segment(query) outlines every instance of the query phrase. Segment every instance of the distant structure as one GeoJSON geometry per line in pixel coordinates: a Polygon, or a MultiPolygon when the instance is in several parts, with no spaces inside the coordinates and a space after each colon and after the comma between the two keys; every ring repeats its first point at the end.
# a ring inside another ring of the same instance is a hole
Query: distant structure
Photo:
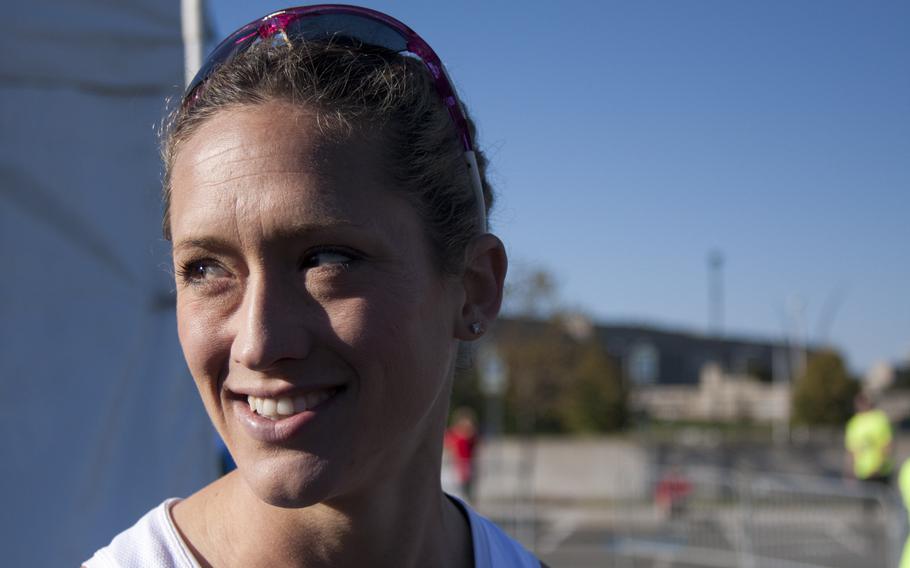
{"type": "MultiPolygon", "coordinates": [[[[789,408],[792,360],[788,343],[748,338],[718,337],[645,325],[596,324],[590,321],[580,322],[577,314],[567,320],[567,335],[578,336],[581,329],[588,338],[593,335],[620,367],[624,379],[630,387],[633,410],[661,420],[780,421],[789,419],[789,408]]],[[[522,334],[534,334],[534,327],[546,325],[537,320],[502,318],[497,325],[498,329],[520,326],[522,334]]]]}
{"type": "Polygon", "coordinates": [[[633,410],[661,420],[755,421],[762,422],[789,420],[791,373],[789,347],[786,343],[755,339],[708,336],[647,326],[621,325],[597,325],[598,336],[606,351],[620,362],[624,378],[630,386],[633,410]]]}
{"type": "Polygon", "coordinates": [[[895,384],[897,374],[899,369],[887,362],[880,361],[874,364],[865,374],[863,378],[863,389],[873,396],[877,396],[890,388],[895,384]]]}
{"type": "Polygon", "coordinates": [[[723,283],[723,275],[724,257],[720,251],[714,250],[709,253],[708,258],[708,286],[709,332],[719,337],[723,335],[724,304],[723,283]]]}
{"type": "Polygon", "coordinates": [[[863,377],[863,388],[877,402],[877,406],[887,414],[891,420],[897,423],[901,429],[910,429],[910,359],[896,364],[880,362],[872,366],[863,377]]]}

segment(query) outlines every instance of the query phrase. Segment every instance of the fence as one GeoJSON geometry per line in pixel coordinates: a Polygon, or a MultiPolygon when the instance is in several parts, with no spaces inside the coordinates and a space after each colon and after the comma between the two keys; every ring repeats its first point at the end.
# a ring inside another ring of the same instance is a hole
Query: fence
{"type": "Polygon", "coordinates": [[[539,473],[534,472],[534,463],[547,460],[529,450],[505,452],[480,464],[487,486],[498,490],[481,491],[477,506],[553,566],[613,566],[621,568],[860,568],[896,568],[906,532],[906,514],[895,492],[888,487],[853,484],[826,477],[751,472],[710,467],[654,467],[647,475],[645,495],[640,490],[642,479],[627,480],[636,489],[616,492],[626,498],[558,499],[539,493],[539,473]]]}
{"type": "Polygon", "coordinates": [[[840,481],[817,477],[731,471],[689,469],[675,474],[675,490],[664,491],[672,496],[655,499],[655,519],[650,525],[606,527],[613,539],[607,553],[625,559],[651,560],[634,566],[717,566],[747,568],[850,568],[869,567],[896,568],[904,533],[903,510],[888,488],[847,485],[840,481]]]}

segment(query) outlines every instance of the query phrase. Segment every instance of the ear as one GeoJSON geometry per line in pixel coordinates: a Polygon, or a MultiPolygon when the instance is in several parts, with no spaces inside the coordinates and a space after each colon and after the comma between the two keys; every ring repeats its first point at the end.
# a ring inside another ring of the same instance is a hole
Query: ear
{"type": "Polygon", "coordinates": [[[464,292],[464,299],[458,319],[455,324],[455,337],[460,340],[471,341],[480,338],[498,316],[502,302],[504,283],[508,263],[504,245],[497,236],[488,233],[476,237],[470,244],[466,252],[466,263],[462,281],[464,292]]]}

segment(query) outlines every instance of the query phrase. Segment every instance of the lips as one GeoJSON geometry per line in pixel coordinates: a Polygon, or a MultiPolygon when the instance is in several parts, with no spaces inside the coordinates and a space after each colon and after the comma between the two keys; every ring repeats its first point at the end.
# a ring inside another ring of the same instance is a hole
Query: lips
{"type": "Polygon", "coordinates": [[[232,404],[234,414],[247,434],[255,440],[270,443],[282,443],[290,441],[308,425],[317,420],[323,415],[331,411],[348,390],[344,387],[330,387],[294,393],[289,392],[274,396],[256,396],[251,394],[243,395],[237,392],[232,404]]]}
{"type": "Polygon", "coordinates": [[[321,389],[294,396],[268,397],[260,397],[248,395],[247,400],[251,410],[262,416],[272,420],[278,420],[302,412],[314,409],[322,403],[336,394],[338,387],[321,389]]]}

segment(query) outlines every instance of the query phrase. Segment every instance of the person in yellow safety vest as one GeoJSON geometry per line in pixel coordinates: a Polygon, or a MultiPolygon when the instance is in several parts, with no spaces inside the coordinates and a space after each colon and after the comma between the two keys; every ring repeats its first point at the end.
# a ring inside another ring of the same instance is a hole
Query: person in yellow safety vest
{"type": "MultiPolygon", "coordinates": [[[[898,479],[898,485],[905,507],[910,512],[910,459],[906,459],[900,469],[898,479]]],[[[903,553],[901,557],[899,568],[910,568],[910,537],[908,537],[903,549],[903,553]]]]}
{"type": "Polygon", "coordinates": [[[854,403],[856,414],[847,422],[845,441],[848,457],[849,473],[858,480],[889,484],[893,466],[891,456],[892,432],[889,419],[883,411],[874,408],[872,401],[866,394],[861,392],[856,396],[854,403]]]}

